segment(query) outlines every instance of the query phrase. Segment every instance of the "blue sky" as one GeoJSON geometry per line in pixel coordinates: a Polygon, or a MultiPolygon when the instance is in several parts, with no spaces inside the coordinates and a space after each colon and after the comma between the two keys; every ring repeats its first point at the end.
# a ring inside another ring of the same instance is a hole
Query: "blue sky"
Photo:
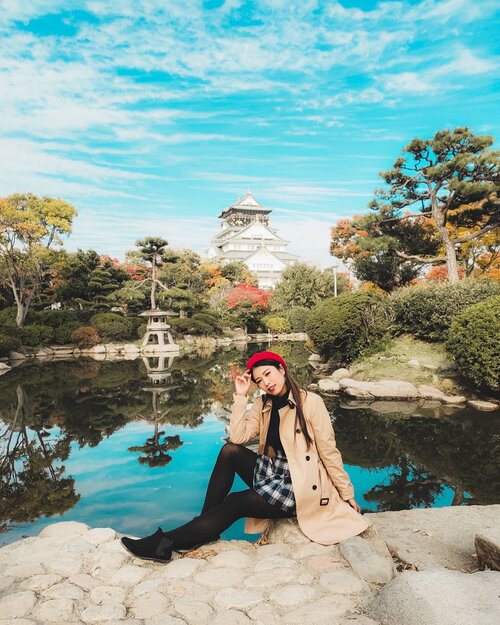
{"type": "Polygon", "coordinates": [[[427,137],[440,129],[466,124],[475,132],[499,136],[498,95],[498,15],[494,0],[321,1],[259,0],[115,0],[111,1],[29,0],[0,0],[0,196],[22,191],[58,196],[74,203],[79,212],[67,249],[88,248],[121,257],[137,238],[151,234],[163,235],[173,247],[189,247],[202,253],[219,227],[217,214],[250,188],[258,200],[272,209],[271,222],[291,243],[289,250],[328,267],[329,228],[340,218],[362,212],[379,183],[378,172],[388,167],[414,136],[427,137]]]}

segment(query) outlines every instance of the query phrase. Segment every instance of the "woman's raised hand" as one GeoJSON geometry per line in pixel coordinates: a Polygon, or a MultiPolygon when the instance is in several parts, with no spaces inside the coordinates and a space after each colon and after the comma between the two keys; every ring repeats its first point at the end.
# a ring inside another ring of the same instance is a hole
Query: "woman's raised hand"
{"type": "Polygon", "coordinates": [[[251,377],[249,373],[244,373],[235,377],[235,390],[237,395],[243,396],[247,395],[250,388],[251,382],[251,377]]]}

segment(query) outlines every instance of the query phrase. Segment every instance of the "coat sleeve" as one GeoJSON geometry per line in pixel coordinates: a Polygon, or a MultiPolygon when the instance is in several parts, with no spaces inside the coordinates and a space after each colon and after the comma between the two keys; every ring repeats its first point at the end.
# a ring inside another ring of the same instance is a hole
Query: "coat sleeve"
{"type": "Polygon", "coordinates": [[[256,438],[260,431],[260,417],[262,409],[262,400],[260,397],[256,399],[251,409],[247,411],[248,398],[236,395],[233,396],[233,402],[230,420],[229,435],[229,440],[234,443],[239,444],[244,444],[256,438]]]}
{"type": "Polygon", "coordinates": [[[343,466],[342,456],[336,445],[335,435],[331,421],[330,415],[321,397],[316,396],[316,402],[309,420],[313,429],[314,438],[318,454],[329,476],[340,495],[342,499],[346,501],[354,497],[354,489],[349,477],[343,466]]]}

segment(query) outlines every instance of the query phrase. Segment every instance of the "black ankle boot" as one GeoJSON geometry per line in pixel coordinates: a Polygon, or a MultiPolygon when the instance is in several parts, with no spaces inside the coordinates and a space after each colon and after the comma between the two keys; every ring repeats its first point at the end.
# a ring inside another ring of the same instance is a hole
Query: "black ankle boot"
{"type": "Polygon", "coordinates": [[[155,561],[164,563],[170,561],[172,554],[172,541],[168,539],[160,528],[155,533],[142,539],[133,539],[126,537],[121,537],[121,543],[128,552],[137,557],[142,559],[155,561]]]}

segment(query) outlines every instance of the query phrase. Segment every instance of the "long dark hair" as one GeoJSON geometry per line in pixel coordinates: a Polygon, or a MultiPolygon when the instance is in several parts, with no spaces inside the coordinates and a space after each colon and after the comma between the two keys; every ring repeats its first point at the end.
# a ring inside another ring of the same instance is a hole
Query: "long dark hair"
{"type": "MultiPolygon", "coordinates": [[[[296,408],[295,432],[294,436],[296,439],[297,430],[297,426],[299,426],[306,442],[307,450],[312,445],[313,441],[308,431],[304,414],[303,405],[303,393],[307,396],[307,391],[301,387],[295,379],[289,372],[287,367],[284,367],[285,383],[293,398],[296,408]]],[[[255,366],[269,365],[277,368],[281,367],[279,363],[270,359],[258,362],[255,366]]],[[[264,397],[263,405],[265,405],[269,399],[273,397],[266,394],[264,397]]],[[[251,376],[253,381],[255,382],[252,371],[251,376]]]]}

